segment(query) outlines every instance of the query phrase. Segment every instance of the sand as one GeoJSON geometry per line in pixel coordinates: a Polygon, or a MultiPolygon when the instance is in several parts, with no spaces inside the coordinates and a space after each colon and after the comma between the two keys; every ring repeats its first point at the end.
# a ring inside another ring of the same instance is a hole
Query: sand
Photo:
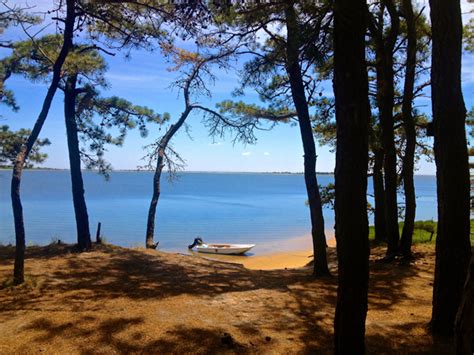
{"type": "MultiPolygon", "coordinates": [[[[122,248],[108,245],[95,247],[90,253],[73,253],[70,246],[28,247],[26,265],[28,284],[21,287],[4,287],[0,289],[0,354],[23,353],[73,354],[156,353],[262,353],[266,354],[332,352],[333,319],[336,300],[337,277],[313,279],[310,268],[279,270],[251,270],[241,265],[210,260],[195,256],[122,248]]],[[[447,341],[434,343],[426,328],[430,317],[434,255],[432,246],[416,246],[417,258],[412,265],[395,265],[376,262],[385,252],[380,248],[372,249],[371,276],[367,325],[367,347],[369,353],[406,352],[452,352],[452,345],[447,341]]],[[[4,281],[11,276],[13,253],[12,248],[0,247],[0,280],[4,281]]],[[[257,257],[256,268],[281,265],[286,258],[274,255],[257,257]]],[[[290,253],[295,257],[284,265],[294,267],[307,260],[307,252],[290,253]]],[[[335,249],[328,248],[332,274],[336,276],[335,249]]]]}
{"type": "MultiPolygon", "coordinates": [[[[310,234],[298,237],[292,238],[284,241],[265,244],[260,244],[247,255],[239,256],[218,255],[199,253],[192,253],[192,255],[209,260],[217,260],[223,262],[242,264],[245,268],[253,270],[264,270],[287,269],[301,268],[310,263],[313,257],[312,243],[310,234]],[[274,251],[279,249],[284,251],[274,251]]],[[[333,234],[329,234],[327,242],[328,246],[333,248],[337,245],[333,234]]]]}

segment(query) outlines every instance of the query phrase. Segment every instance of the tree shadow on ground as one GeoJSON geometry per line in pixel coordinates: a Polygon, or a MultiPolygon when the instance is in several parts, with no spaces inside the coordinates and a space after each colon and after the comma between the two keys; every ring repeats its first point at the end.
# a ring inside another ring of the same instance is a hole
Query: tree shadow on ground
{"type": "MultiPolygon", "coordinates": [[[[85,341],[80,346],[82,353],[108,352],[131,353],[224,353],[272,352],[276,349],[306,353],[330,353],[334,350],[332,342],[334,310],[336,304],[337,280],[336,276],[315,280],[311,275],[311,269],[260,271],[245,269],[240,265],[202,259],[198,257],[122,248],[109,245],[95,246],[92,253],[74,253],[70,246],[53,245],[46,247],[27,248],[27,271],[39,280],[36,290],[0,290],[0,322],[6,321],[20,313],[42,314],[31,319],[26,329],[34,334],[33,341],[42,344],[66,340],[95,339],[89,343],[85,341]],[[216,305],[221,312],[230,311],[226,321],[199,327],[180,320],[180,314],[166,312],[166,307],[157,304],[178,297],[191,297],[196,304],[196,318],[206,318],[208,314],[200,314],[199,309],[203,302],[207,311],[216,305]],[[159,316],[152,319],[134,314],[102,313],[117,306],[117,299],[140,308],[152,307],[141,312],[163,312],[163,321],[170,317],[177,317],[172,326],[149,331],[150,322],[160,322],[159,316]]],[[[369,297],[369,312],[386,311],[388,318],[398,305],[408,301],[412,304],[421,296],[409,293],[408,285],[421,272],[426,272],[426,266],[385,264],[372,261],[369,297]]],[[[420,319],[411,323],[405,322],[404,327],[368,325],[367,343],[369,353],[381,353],[391,346],[398,351],[426,351],[433,344],[424,333],[417,339],[404,343],[410,331],[424,326],[426,320],[420,319]]],[[[11,265],[13,256],[11,251],[0,248],[0,255],[5,265],[11,265]]],[[[335,275],[335,250],[330,248],[331,271],[335,275]]],[[[19,350],[30,351],[31,346],[19,350]]],[[[419,282],[430,282],[428,277],[419,282]]]]}
{"type": "MultiPolygon", "coordinates": [[[[27,246],[25,253],[25,259],[46,259],[58,256],[61,256],[74,253],[77,253],[77,249],[75,245],[61,243],[61,244],[53,243],[48,245],[42,246],[27,246]]],[[[6,265],[13,264],[14,259],[15,255],[15,245],[0,245],[0,265],[6,265]]]]}
{"type": "Polygon", "coordinates": [[[393,263],[388,263],[372,262],[370,266],[371,270],[371,276],[369,280],[369,296],[371,308],[376,308],[388,311],[395,305],[399,304],[400,301],[408,299],[414,296],[405,291],[405,286],[410,279],[417,275],[419,271],[416,265],[404,265],[393,263]]]}
{"type": "MultiPolygon", "coordinates": [[[[71,253],[71,249],[62,246],[58,248],[44,247],[47,252],[46,256],[36,249],[32,252],[28,252],[26,263],[31,265],[33,260],[43,258],[54,264],[54,257],[58,262],[65,263],[64,267],[39,270],[35,269],[31,274],[41,279],[40,286],[44,294],[52,291],[56,294],[74,291],[83,291],[85,300],[93,295],[95,301],[124,297],[137,300],[158,299],[186,294],[212,296],[222,293],[264,289],[275,289],[286,290],[288,285],[312,279],[310,270],[292,270],[258,271],[245,269],[241,265],[215,261],[211,262],[198,257],[127,249],[108,245],[97,247],[94,253],[71,253]]],[[[25,306],[16,300],[13,304],[2,304],[3,309],[17,308],[25,306]]],[[[81,299],[79,294],[75,301],[81,299]]]]}
{"type": "Polygon", "coordinates": [[[219,353],[247,353],[254,346],[241,344],[222,329],[205,329],[182,326],[178,326],[168,330],[158,337],[152,340],[145,338],[139,330],[139,326],[143,324],[144,320],[138,317],[115,317],[99,322],[95,328],[86,330],[88,323],[95,321],[94,317],[87,317],[72,323],[67,323],[56,325],[46,320],[41,319],[31,324],[28,329],[38,331],[38,341],[42,342],[51,341],[55,338],[88,337],[92,334],[98,335],[93,344],[84,343],[81,349],[81,354],[112,353],[118,353],[122,354],[139,353],[147,354],[154,353],[173,353],[177,354],[186,353],[200,354],[219,353]],[[128,332],[124,335],[124,331],[128,332]]]}

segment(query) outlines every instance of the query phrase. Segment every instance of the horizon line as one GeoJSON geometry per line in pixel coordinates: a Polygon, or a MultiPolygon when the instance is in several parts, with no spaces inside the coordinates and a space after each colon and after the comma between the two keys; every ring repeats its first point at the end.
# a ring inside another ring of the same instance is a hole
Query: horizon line
{"type": "MultiPolygon", "coordinates": [[[[230,171],[208,170],[184,170],[176,173],[176,174],[189,173],[204,173],[227,174],[283,174],[303,175],[305,172],[279,171],[230,171]]],[[[42,170],[51,171],[71,171],[67,168],[38,167],[32,168],[26,168],[23,170],[34,171],[42,170]]],[[[153,169],[111,169],[110,172],[153,172],[153,169]]],[[[334,175],[334,172],[322,171],[316,171],[316,174],[323,175],[334,175]]],[[[93,169],[81,169],[82,172],[91,172],[98,173],[98,171],[93,169]]],[[[436,176],[436,174],[416,174],[415,172],[414,176],[436,176]]],[[[11,170],[11,167],[0,167],[0,170],[11,170]]],[[[169,171],[165,171],[163,172],[169,173],[169,171]]]]}

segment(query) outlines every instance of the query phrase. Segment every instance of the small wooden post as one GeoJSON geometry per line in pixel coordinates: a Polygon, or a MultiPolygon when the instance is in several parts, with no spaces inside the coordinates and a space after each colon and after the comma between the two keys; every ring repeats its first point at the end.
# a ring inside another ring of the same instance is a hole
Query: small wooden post
{"type": "Polygon", "coordinates": [[[96,243],[98,244],[102,244],[102,240],[100,235],[101,231],[101,222],[98,222],[97,230],[96,235],[96,243]]]}

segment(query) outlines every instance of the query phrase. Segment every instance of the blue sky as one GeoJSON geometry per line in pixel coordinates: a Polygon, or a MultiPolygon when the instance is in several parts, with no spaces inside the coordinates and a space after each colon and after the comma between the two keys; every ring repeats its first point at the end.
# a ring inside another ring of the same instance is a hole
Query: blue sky
{"type": "MultiPolygon", "coordinates": [[[[189,117],[191,139],[183,129],[172,141],[173,146],[187,162],[186,171],[254,171],[258,172],[277,171],[285,171],[298,172],[303,170],[303,154],[298,126],[279,125],[271,131],[257,132],[258,142],[254,145],[232,144],[231,139],[213,139],[208,136],[206,129],[202,126],[200,116],[189,117]]],[[[109,68],[106,76],[110,84],[110,89],[104,92],[104,96],[116,95],[127,99],[136,104],[145,105],[159,112],[169,112],[175,120],[184,105],[176,90],[171,90],[168,85],[176,78],[176,73],[166,71],[168,65],[159,52],[151,53],[136,50],[128,61],[119,53],[114,57],[107,57],[109,68]]],[[[12,129],[31,128],[40,109],[46,90],[46,85],[41,83],[32,83],[19,77],[12,77],[6,85],[14,91],[21,110],[15,114],[5,107],[0,107],[1,124],[8,124],[12,129]]],[[[66,137],[62,107],[62,93],[58,91],[48,118],[41,133],[41,137],[48,137],[53,144],[45,149],[49,156],[44,166],[59,168],[68,168],[66,137]]],[[[156,127],[150,127],[149,137],[143,140],[135,130],[130,132],[123,147],[119,148],[110,148],[106,156],[115,169],[134,169],[144,162],[140,160],[145,154],[143,147],[158,137],[160,133],[156,127]]],[[[213,108],[217,102],[231,98],[231,92],[238,84],[238,71],[219,71],[215,85],[211,87],[212,99],[201,98],[200,103],[213,108]]],[[[464,55],[463,60],[463,90],[467,108],[474,106],[474,57],[464,55]]],[[[326,147],[318,147],[317,171],[332,171],[334,167],[334,154],[326,147]]],[[[419,165],[418,174],[435,174],[434,164],[422,161],[419,165]]],[[[249,102],[258,102],[258,96],[250,91],[242,100],[249,102]]],[[[429,113],[430,101],[426,99],[417,102],[429,113]]],[[[463,1],[463,13],[473,9],[474,5],[463,1]]],[[[51,2],[42,0],[36,3],[40,6],[46,6],[51,2]]],[[[20,36],[18,31],[10,31],[10,37],[20,36]]],[[[325,94],[332,95],[329,84],[325,94]]]]}

